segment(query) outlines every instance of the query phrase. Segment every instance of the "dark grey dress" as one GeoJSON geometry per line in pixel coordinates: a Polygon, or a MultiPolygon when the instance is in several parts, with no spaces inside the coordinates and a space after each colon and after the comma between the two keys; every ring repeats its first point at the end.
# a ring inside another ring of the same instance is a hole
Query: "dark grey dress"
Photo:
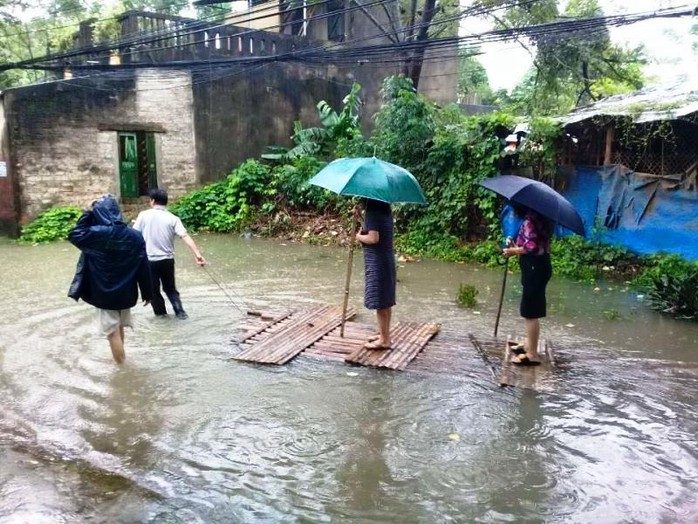
{"type": "Polygon", "coordinates": [[[369,201],[366,206],[363,231],[367,232],[372,230],[379,231],[379,243],[372,245],[364,245],[365,285],[364,304],[367,309],[384,309],[394,306],[396,302],[396,264],[393,249],[393,219],[390,206],[381,202],[369,201]]]}

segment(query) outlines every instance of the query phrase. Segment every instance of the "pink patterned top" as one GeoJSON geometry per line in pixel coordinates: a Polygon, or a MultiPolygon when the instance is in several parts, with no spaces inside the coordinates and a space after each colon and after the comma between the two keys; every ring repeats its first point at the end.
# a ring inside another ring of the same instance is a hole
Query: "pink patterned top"
{"type": "Polygon", "coordinates": [[[520,228],[516,240],[516,246],[523,247],[526,254],[533,255],[542,255],[550,252],[551,230],[546,220],[536,212],[528,211],[520,228]]]}

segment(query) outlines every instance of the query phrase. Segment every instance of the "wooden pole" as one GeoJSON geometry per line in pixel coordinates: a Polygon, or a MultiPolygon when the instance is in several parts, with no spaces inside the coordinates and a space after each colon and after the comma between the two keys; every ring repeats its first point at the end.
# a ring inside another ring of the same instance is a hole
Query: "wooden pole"
{"type": "Polygon", "coordinates": [[[352,230],[350,238],[350,244],[347,268],[344,291],[340,333],[340,337],[344,338],[344,330],[346,318],[346,312],[348,307],[349,291],[353,262],[353,257],[356,234],[357,226],[357,218],[354,214],[352,222],[352,230]]]}
{"type": "Polygon", "coordinates": [[[604,160],[604,165],[608,165],[612,163],[613,159],[613,143],[615,136],[615,130],[612,124],[611,124],[606,127],[605,143],[604,160]]]}
{"type": "Polygon", "coordinates": [[[470,333],[469,337],[472,343],[476,350],[480,355],[483,359],[490,370],[495,381],[498,381],[497,373],[496,369],[489,359],[488,355],[477,339],[470,333]]]}
{"type": "Polygon", "coordinates": [[[496,318],[494,330],[494,337],[497,337],[498,329],[502,307],[506,284],[508,270],[509,256],[505,260],[504,270],[504,274],[500,296],[496,318]]]}

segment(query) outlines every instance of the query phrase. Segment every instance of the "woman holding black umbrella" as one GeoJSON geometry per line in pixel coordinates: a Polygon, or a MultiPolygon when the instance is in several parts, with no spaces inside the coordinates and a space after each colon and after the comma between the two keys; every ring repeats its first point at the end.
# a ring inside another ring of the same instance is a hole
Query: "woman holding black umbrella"
{"type": "MultiPolygon", "coordinates": [[[[546,303],[545,290],[552,273],[550,258],[550,244],[554,225],[557,224],[584,237],[585,229],[583,220],[572,204],[550,187],[539,181],[512,175],[504,175],[482,180],[479,185],[505,197],[523,220],[518,232],[515,242],[509,243],[503,252],[506,257],[519,256],[522,273],[523,294],[520,309],[521,316],[525,318],[527,342],[512,349],[516,356],[512,362],[523,365],[534,365],[541,364],[537,349],[540,330],[540,318],[546,317],[546,303]]],[[[506,279],[506,272],[499,307],[500,312],[506,279]]],[[[495,337],[499,318],[499,312],[495,329],[495,337]]]]}
{"type": "Polygon", "coordinates": [[[546,317],[546,300],[545,291],[552,274],[552,268],[550,258],[550,244],[554,224],[538,212],[519,204],[511,203],[517,215],[523,219],[516,238],[514,242],[510,242],[503,252],[506,257],[519,256],[521,271],[521,280],[523,291],[520,307],[520,314],[525,320],[526,342],[511,348],[514,355],[512,363],[522,365],[540,365],[540,357],[537,350],[540,333],[540,318],[546,317]]]}

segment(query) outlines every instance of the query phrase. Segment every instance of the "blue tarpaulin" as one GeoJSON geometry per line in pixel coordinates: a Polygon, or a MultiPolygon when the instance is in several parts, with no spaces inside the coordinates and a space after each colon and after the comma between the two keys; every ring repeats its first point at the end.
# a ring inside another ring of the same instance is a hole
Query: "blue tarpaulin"
{"type": "Polygon", "coordinates": [[[599,220],[601,241],[621,246],[640,254],[651,254],[662,252],[678,254],[689,260],[698,260],[698,191],[683,189],[677,179],[641,176],[623,166],[611,165],[598,167],[576,167],[574,175],[569,176],[568,188],[562,193],[576,208],[585,222],[588,236],[592,226],[599,220]]]}

